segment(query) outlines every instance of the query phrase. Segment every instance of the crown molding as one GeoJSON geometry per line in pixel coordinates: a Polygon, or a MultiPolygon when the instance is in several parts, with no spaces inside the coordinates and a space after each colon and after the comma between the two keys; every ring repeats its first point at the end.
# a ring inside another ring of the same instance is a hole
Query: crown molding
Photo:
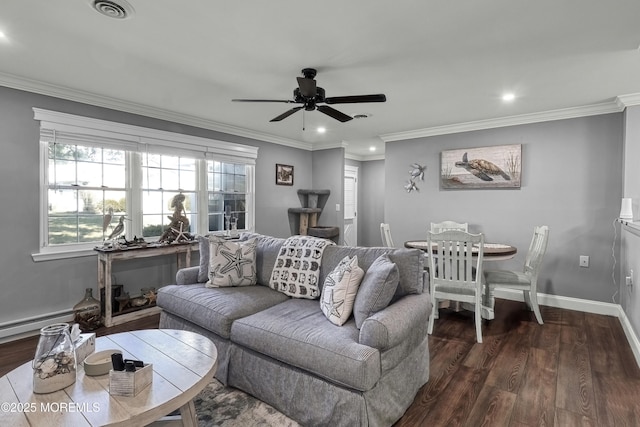
{"type": "Polygon", "coordinates": [[[385,160],[385,155],[383,154],[367,155],[360,155],[349,153],[345,153],[345,158],[347,159],[364,162],[366,161],[385,160]]]}
{"type": "Polygon", "coordinates": [[[626,108],[631,106],[640,105],[640,93],[634,93],[636,94],[631,94],[621,95],[617,97],[616,98],[616,102],[618,106],[622,109],[626,108]]]}
{"type": "Polygon", "coordinates": [[[387,142],[412,139],[425,137],[473,131],[519,125],[589,116],[619,112],[623,110],[617,102],[613,101],[584,106],[553,110],[499,118],[475,121],[434,127],[382,135],[380,137],[383,141],[387,142]]]}
{"type": "Polygon", "coordinates": [[[42,82],[0,72],[0,86],[5,86],[11,88],[72,101],[144,116],[211,130],[223,133],[277,144],[310,151],[314,148],[310,143],[281,137],[221,123],[198,117],[125,101],[105,96],[42,82]]]}

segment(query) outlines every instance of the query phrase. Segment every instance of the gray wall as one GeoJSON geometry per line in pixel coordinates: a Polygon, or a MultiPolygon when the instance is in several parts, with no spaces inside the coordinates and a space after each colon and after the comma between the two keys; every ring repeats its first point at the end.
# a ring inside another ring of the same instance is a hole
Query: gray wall
{"type": "Polygon", "coordinates": [[[324,189],[330,190],[330,195],[318,221],[318,226],[337,226],[341,229],[339,239],[342,243],[344,224],[344,214],[342,206],[344,199],[344,167],[345,161],[343,148],[337,148],[333,149],[329,149],[313,151],[312,158],[312,188],[317,190],[324,189]],[[336,212],[336,204],[340,204],[340,211],[336,212]]]}
{"type": "MultiPolygon", "coordinates": [[[[626,228],[622,226],[621,237],[621,255],[622,261],[620,265],[620,302],[634,330],[636,337],[640,336],[640,293],[638,289],[640,282],[640,235],[629,232],[626,228]],[[634,286],[630,287],[626,286],[624,278],[629,275],[633,269],[634,286]]],[[[639,203],[640,199],[640,168],[638,168],[638,159],[640,159],[640,105],[626,108],[625,115],[625,126],[624,177],[624,197],[631,197],[633,202],[634,221],[640,219],[639,203]]]]}
{"type": "Polygon", "coordinates": [[[381,246],[380,223],[384,221],[385,195],[385,160],[377,160],[375,161],[366,161],[361,163],[360,174],[359,197],[359,217],[358,228],[359,244],[363,246],[381,246]]]}
{"type": "MultiPolygon", "coordinates": [[[[296,189],[312,186],[312,152],[301,150],[145,117],[11,89],[0,86],[0,146],[4,153],[0,158],[0,194],[5,206],[0,213],[0,227],[2,239],[0,246],[0,324],[30,317],[68,310],[83,297],[85,287],[96,287],[97,277],[96,260],[94,256],[34,263],[30,255],[39,249],[39,123],[33,119],[32,107],[36,107],[112,121],[250,145],[259,147],[256,169],[256,232],[284,237],[289,235],[287,207],[299,205],[296,189]],[[294,187],[275,185],[275,163],[295,165],[294,187]]],[[[118,281],[122,281],[135,292],[140,287],[174,280],[175,269],[170,267],[171,263],[158,267],[141,262],[133,267],[123,267],[117,273],[118,281]],[[142,274],[136,272],[134,267],[142,267],[142,274]]]]}
{"type": "Polygon", "coordinates": [[[385,218],[390,224],[396,246],[401,246],[404,241],[424,237],[430,222],[446,220],[469,222],[471,231],[485,233],[487,241],[508,243],[517,247],[519,252],[513,260],[495,263],[495,268],[521,268],[535,225],[547,224],[550,228],[550,240],[539,283],[539,290],[544,293],[609,302],[616,291],[612,280],[614,231],[613,222],[619,213],[622,183],[623,116],[619,113],[501,128],[387,143],[385,165],[385,218]],[[439,190],[439,158],[441,150],[500,145],[522,144],[522,187],[518,190],[439,190]],[[424,182],[418,182],[419,192],[408,193],[403,189],[409,167],[414,162],[428,165],[424,182]],[[590,255],[590,268],[579,268],[578,261],[580,255],[590,255]]]}

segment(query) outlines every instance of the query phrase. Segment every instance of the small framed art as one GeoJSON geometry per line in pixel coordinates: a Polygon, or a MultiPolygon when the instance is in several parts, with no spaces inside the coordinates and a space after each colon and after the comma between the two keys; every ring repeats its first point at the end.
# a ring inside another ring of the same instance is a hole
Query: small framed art
{"type": "Polygon", "coordinates": [[[287,185],[292,186],[294,181],[294,166],[281,164],[276,164],[276,185],[287,185]]]}

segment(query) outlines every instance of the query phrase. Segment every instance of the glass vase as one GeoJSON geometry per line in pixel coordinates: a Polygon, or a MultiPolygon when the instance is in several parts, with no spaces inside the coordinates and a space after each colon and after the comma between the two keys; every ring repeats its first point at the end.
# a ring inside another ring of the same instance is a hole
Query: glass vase
{"type": "Polygon", "coordinates": [[[89,331],[97,329],[101,324],[101,311],[100,302],[93,297],[91,288],[87,288],[85,291],[85,297],[73,307],[74,313],[74,321],[79,324],[83,331],[89,331]]]}
{"type": "Polygon", "coordinates": [[[75,347],[70,335],[69,329],[69,325],[65,323],[59,323],[43,327],[40,331],[40,335],[34,359],[32,363],[33,371],[33,393],[50,393],[67,387],[76,382],[76,366],[75,347]]]}

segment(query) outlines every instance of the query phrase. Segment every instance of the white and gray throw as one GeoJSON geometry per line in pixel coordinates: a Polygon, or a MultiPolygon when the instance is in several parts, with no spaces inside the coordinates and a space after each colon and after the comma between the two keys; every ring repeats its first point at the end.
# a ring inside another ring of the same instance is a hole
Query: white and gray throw
{"type": "Polygon", "coordinates": [[[314,299],[320,296],[319,286],[320,264],[325,247],[336,244],[330,240],[307,236],[297,236],[288,237],[281,248],[271,275],[269,286],[274,289],[292,297],[314,299]]]}

